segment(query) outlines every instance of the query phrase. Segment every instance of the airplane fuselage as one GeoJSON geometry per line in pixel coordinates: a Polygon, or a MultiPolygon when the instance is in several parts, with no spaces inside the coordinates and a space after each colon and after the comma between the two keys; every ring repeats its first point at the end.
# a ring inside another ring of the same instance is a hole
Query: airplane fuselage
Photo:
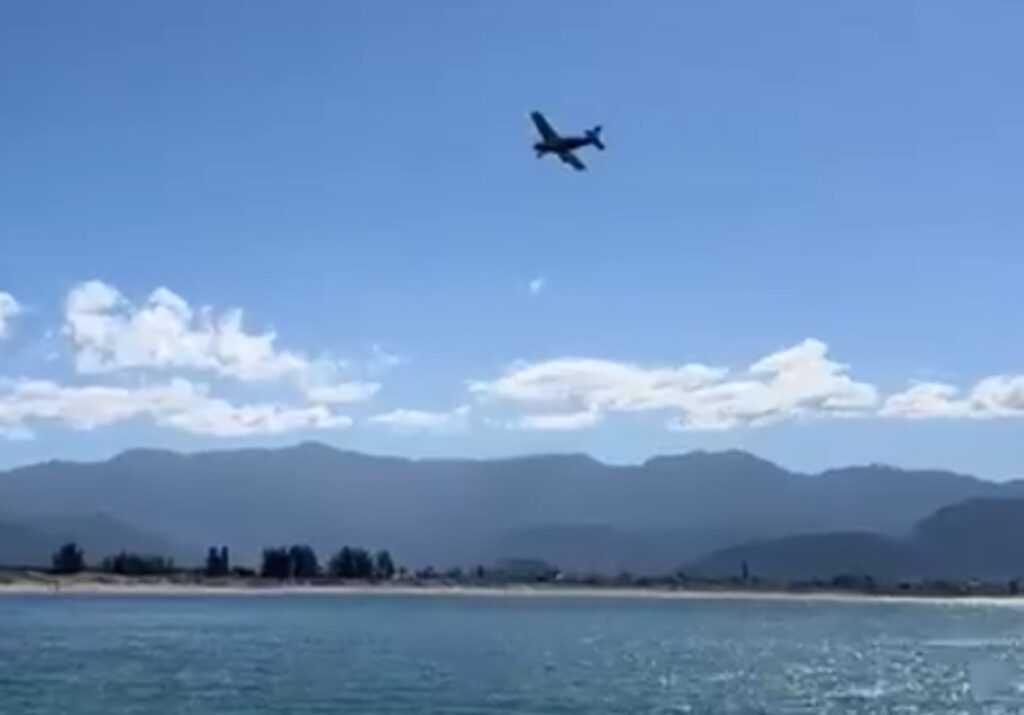
{"type": "Polygon", "coordinates": [[[538,154],[553,153],[560,153],[566,151],[572,151],[581,147],[596,143],[592,138],[583,136],[567,136],[535,143],[534,148],[538,154]]]}

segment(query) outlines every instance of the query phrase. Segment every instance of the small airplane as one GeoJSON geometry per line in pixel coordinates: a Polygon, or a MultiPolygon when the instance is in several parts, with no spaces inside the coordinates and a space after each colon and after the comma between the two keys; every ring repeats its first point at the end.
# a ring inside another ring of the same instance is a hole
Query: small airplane
{"type": "Polygon", "coordinates": [[[578,148],[590,145],[602,151],[606,148],[600,137],[601,129],[600,125],[585,131],[582,136],[562,136],[558,134],[540,112],[535,111],[530,114],[532,120],[542,140],[534,144],[534,149],[538,158],[550,153],[557,155],[560,160],[579,171],[587,168],[574,152],[578,148]]]}

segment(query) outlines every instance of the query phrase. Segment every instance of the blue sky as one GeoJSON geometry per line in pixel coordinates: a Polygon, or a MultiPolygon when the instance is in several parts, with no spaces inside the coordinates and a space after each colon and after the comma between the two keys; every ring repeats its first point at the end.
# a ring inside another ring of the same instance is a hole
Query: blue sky
{"type": "Polygon", "coordinates": [[[1012,2],[686,3],[641,3],[362,2],[247,3],[17,2],[0,5],[0,291],[0,430],[0,466],[52,457],[97,458],[136,444],[191,449],[318,439],[344,447],[411,455],[500,455],[536,451],[586,451],[612,461],[637,461],[657,452],[742,447],[800,469],[869,461],[951,467],[997,478],[1024,476],[1024,339],[1021,335],[1024,211],[1024,101],[1019,93],[1024,7],[1012,2]],[[608,152],[580,152],[591,170],[580,174],[532,154],[528,112],[536,107],[567,132],[603,123],[608,152]]]}

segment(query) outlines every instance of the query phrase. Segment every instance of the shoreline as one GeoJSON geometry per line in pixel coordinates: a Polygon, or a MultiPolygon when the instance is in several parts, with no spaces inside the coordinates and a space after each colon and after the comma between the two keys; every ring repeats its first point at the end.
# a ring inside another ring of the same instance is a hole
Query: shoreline
{"type": "Polygon", "coordinates": [[[674,587],[599,586],[536,584],[491,584],[339,583],[335,584],[227,582],[183,582],[166,579],[132,579],[62,578],[41,575],[0,581],[0,596],[146,596],[169,597],[221,596],[232,597],[317,596],[355,597],[437,597],[644,600],[765,601],[859,603],[992,604],[1024,607],[1024,597],[1009,595],[967,595],[868,593],[822,590],[793,591],[765,589],[674,587]]]}

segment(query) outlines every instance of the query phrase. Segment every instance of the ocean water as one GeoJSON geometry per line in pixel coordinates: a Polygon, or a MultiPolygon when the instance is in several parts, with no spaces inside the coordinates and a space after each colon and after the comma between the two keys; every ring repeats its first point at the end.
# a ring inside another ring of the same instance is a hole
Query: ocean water
{"type": "Polygon", "coordinates": [[[26,715],[225,715],[441,713],[478,714],[531,713],[1024,713],[1024,609],[1009,605],[949,604],[561,598],[283,595],[279,596],[39,596],[0,596],[0,713],[26,715]]]}

